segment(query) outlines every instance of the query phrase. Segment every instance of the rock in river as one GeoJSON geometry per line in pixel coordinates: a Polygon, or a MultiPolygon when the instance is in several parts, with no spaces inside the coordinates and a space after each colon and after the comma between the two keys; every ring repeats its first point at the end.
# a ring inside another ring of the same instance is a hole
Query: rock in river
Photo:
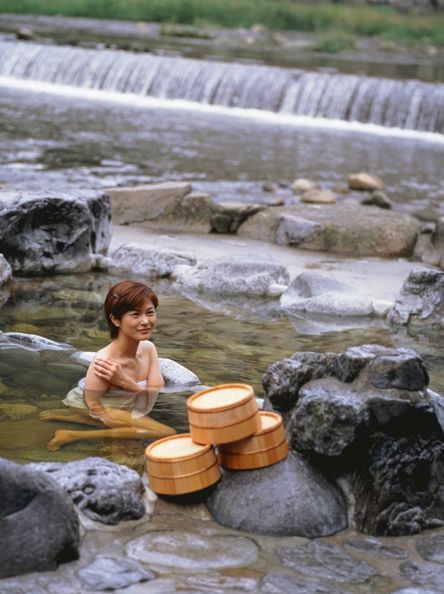
{"type": "Polygon", "coordinates": [[[107,195],[90,191],[68,192],[64,190],[59,192],[22,192],[4,191],[0,193],[0,253],[3,253],[14,271],[21,274],[38,275],[54,273],[70,273],[90,270],[95,264],[95,256],[106,252],[111,238],[110,211],[110,203],[107,195]]]}

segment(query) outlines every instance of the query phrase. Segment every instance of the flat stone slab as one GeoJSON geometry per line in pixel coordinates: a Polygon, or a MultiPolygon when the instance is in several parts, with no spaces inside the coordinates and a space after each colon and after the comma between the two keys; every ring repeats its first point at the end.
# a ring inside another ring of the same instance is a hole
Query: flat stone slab
{"type": "Polygon", "coordinates": [[[237,231],[240,236],[286,245],[290,245],[309,250],[317,250],[357,257],[362,256],[398,257],[412,254],[421,223],[409,215],[382,210],[376,207],[361,205],[351,202],[325,205],[302,204],[282,207],[274,207],[258,213],[249,218],[237,231]]]}
{"type": "Polygon", "coordinates": [[[350,555],[341,548],[332,544],[320,541],[313,541],[305,545],[284,545],[277,548],[276,552],[283,565],[310,577],[315,576],[343,584],[358,584],[366,582],[377,575],[376,569],[366,562],[350,555]]]}
{"type": "Polygon", "coordinates": [[[79,578],[83,586],[88,590],[94,590],[98,591],[109,590],[115,590],[128,587],[133,584],[150,580],[155,578],[154,572],[144,568],[136,562],[122,558],[99,556],[89,565],[80,569],[78,573],[79,578]]]}
{"type": "Polygon", "coordinates": [[[133,275],[140,275],[151,279],[168,277],[172,275],[176,267],[182,265],[193,266],[196,262],[195,258],[173,251],[159,250],[144,246],[140,246],[136,244],[127,244],[120,247],[109,256],[110,260],[108,267],[108,272],[113,273],[129,273],[133,275]]]}
{"type": "Polygon", "coordinates": [[[159,531],[147,534],[130,541],[126,547],[127,555],[131,558],[158,567],[163,567],[167,571],[205,571],[211,569],[221,569],[247,566],[256,561],[258,554],[258,548],[255,542],[251,539],[239,536],[223,535],[216,535],[208,536],[191,532],[165,531],[159,531]]]}

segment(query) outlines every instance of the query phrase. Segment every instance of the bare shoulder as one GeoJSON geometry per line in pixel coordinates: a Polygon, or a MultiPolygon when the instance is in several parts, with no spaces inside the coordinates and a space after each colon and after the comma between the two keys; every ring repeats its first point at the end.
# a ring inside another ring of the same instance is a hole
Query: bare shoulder
{"type": "Polygon", "coordinates": [[[151,341],[145,340],[140,343],[141,349],[142,349],[142,353],[150,355],[156,355],[157,351],[155,346],[151,341]]]}

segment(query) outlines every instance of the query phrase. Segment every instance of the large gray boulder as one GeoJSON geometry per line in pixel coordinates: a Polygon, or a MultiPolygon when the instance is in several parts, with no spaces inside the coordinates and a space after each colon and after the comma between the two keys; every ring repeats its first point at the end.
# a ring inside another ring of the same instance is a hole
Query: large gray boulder
{"type": "Polygon", "coordinates": [[[347,284],[325,275],[311,271],[305,271],[293,280],[280,299],[282,308],[286,311],[301,314],[320,316],[361,317],[372,316],[373,312],[372,301],[367,295],[347,284]]]}
{"type": "Polygon", "coordinates": [[[323,206],[306,204],[300,204],[282,207],[274,207],[258,213],[248,219],[238,230],[238,235],[285,245],[294,245],[302,249],[317,250],[353,256],[369,256],[392,257],[407,256],[412,253],[421,224],[410,215],[383,211],[377,207],[363,206],[351,201],[323,206]]]}
{"type": "Polygon", "coordinates": [[[374,344],[352,347],[338,355],[331,353],[297,353],[290,358],[273,364],[264,374],[265,406],[282,410],[287,433],[293,448],[316,461],[318,466],[345,478],[355,498],[355,520],[358,528],[372,534],[407,534],[442,525],[444,521],[444,479],[439,461],[444,454],[444,398],[428,389],[428,373],[421,358],[416,352],[406,349],[396,349],[374,344]]]}
{"type": "Polygon", "coordinates": [[[145,506],[143,498],[145,490],[141,479],[135,471],[102,458],[91,457],[86,459],[65,463],[57,463],[45,462],[28,464],[27,468],[45,472],[59,485],[67,492],[78,509],[91,519],[109,525],[115,525],[124,520],[133,520],[141,518],[145,513],[145,506]]]}
{"type": "Polygon", "coordinates": [[[193,257],[169,250],[160,250],[135,244],[126,244],[121,246],[110,255],[110,263],[107,270],[112,273],[124,273],[141,276],[152,279],[168,277],[172,275],[176,267],[182,265],[192,266],[197,262],[193,257]]]}
{"type": "Polygon", "coordinates": [[[208,508],[217,522],[229,527],[253,533],[277,536],[301,536],[311,538],[329,535],[347,527],[346,505],[341,492],[318,472],[311,464],[298,455],[291,453],[286,460],[266,468],[247,471],[225,471],[220,482],[207,501],[208,508]]]}
{"type": "Polygon", "coordinates": [[[79,536],[78,518],[71,500],[51,478],[44,473],[16,464],[4,459],[0,459],[0,542],[0,579],[30,572],[54,570],[61,563],[73,560],[78,558],[79,536]]]}
{"type": "Polygon", "coordinates": [[[412,270],[404,283],[394,304],[387,314],[387,318],[392,324],[420,328],[433,328],[440,329],[444,328],[444,272],[434,269],[422,267],[412,270]]]}
{"type": "Polygon", "coordinates": [[[110,203],[107,195],[89,191],[68,192],[64,190],[59,192],[24,192],[2,191],[0,195],[0,249],[16,273],[34,275],[88,271],[94,267],[97,255],[106,253],[111,237],[110,214],[110,203]]]}
{"type": "Polygon", "coordinates": [[[444,270],[444,217],[439,217],[436,223],[435,229],[433,233],[424,236],[426,244],[421,247],[418,254],[416,249],[414,255],[418,255],[424,263],[437,266],[444,270]]]}
{"type": "Polygon", "coordinates": [[[205,261],[193,267],[186,267],[182,270],[178,269],[176,283],[179,289],[198,293],[211,294],[223,296],[232,295],[259,296],[264,297],[270,296],[270,287],[275,284],[282,285],[288,285],[290,279],[287,269],[282,265],[264,257],[252,255],[241,256],[221,257],[205,261]]]}

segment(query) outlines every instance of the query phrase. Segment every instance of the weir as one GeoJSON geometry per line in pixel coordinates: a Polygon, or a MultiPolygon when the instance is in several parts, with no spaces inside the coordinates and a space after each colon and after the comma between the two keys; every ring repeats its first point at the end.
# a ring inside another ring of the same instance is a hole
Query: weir
{"type": "Polygon", "coordinates": [[[415,80],[393,80],[354,75],[333,74],[246,64],[238,64],[141,54],[111,50],[99,50],[15,42],[0,42],[0,77],[23,80],[32,80],[53,84],[172,100],[183,100],[208,105],[262,110],[275,113],[373,124],[379,126],[438,133],[444,133],[444,84],[425,83],[415,80]]]}

